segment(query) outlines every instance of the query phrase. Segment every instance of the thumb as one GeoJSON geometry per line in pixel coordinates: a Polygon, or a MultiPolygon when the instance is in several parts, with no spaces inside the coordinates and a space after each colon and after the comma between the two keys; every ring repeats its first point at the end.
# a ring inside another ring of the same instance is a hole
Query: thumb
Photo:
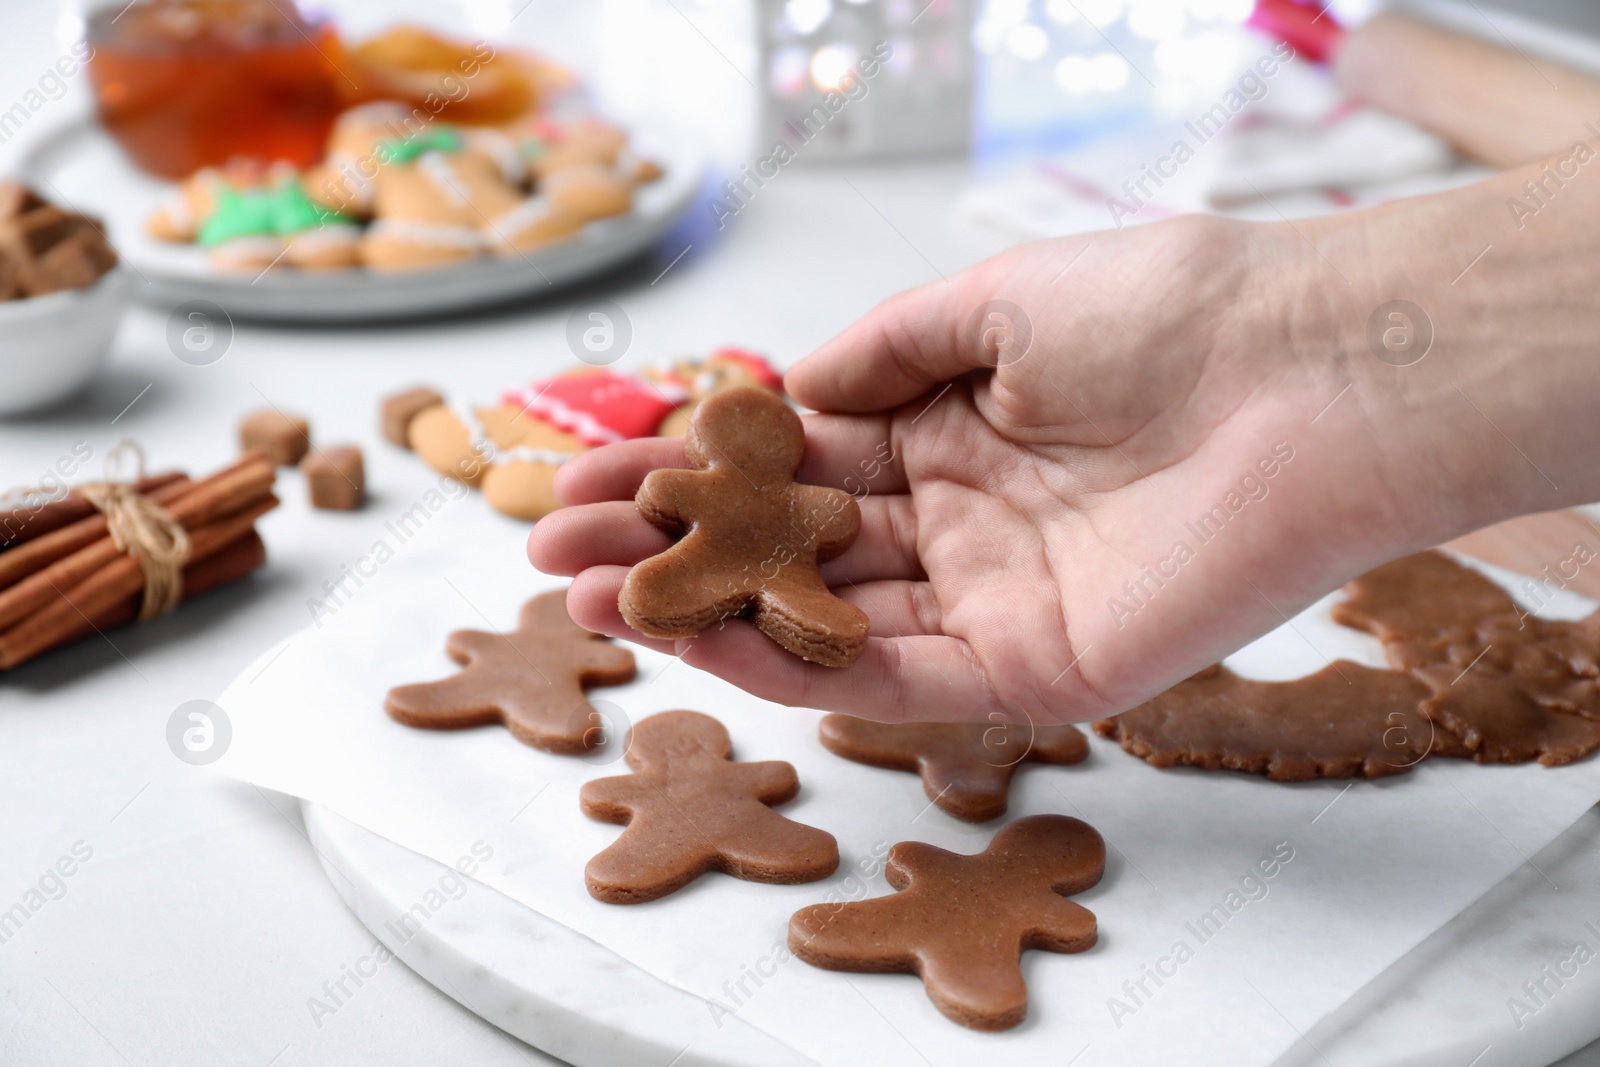
{"type": "Polygon", "coordinates": [[[869,412],[893,408],[926,393],[930,388],[977,369],[992,369],[1007,362],[1008,347],[1018,344],[1018,328],[1032,330],[1014,306],[980,291],[966,271],[948,281],[936,282],[892,296],[789,370],[785,378],[786,389],[802,404],[818,411],[869,412]]]}

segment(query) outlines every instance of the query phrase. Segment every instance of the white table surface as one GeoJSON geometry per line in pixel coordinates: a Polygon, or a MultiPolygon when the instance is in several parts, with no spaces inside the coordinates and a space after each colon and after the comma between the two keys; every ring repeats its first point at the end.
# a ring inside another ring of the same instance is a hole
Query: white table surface
{"type": "MultiPolygon", "coordinates": [[[[124,435],[141,440],[156,467],[208,472],[231,459],[239,416],[269,402],[308,416],[321,443],[356,442],[366,449],[372,502],[358,515],[311,514],[296,473],[280,480],[285,507],[261,523],[271,562],[252,580],[136,630],[116,631],[0,678],[0,911],[12,906],[78,841],[93,855],[0,949],[0,1064],[199,1064],[287,1067],[309,1064],[547,1063],[548,1059],[482,1022],[396,962],[382,967],[334,1014],[315,1021],[307,1002],[372,950],[374,939],[346,909],[308,849],[295,805],[178,761],[165,745],[166,719],[185,700],[214,697],[258,652],[309,621],[306,599],[366,550],[382,527],[434,483],[419,461],[384,444],[375,430],[378,398],[415,381],[434,382],[455,398],[492,398],[504,385],[570,364],[563,329],[575,300],[614,299],[632,319],[634,343],[622,366],[726,343],[750,345],[790,363],[889,293],[938,278],[999,249],[1000,239],[956,228],[947,207],[968,178],[964,167],[947,165],[839,171],[787,170],[719,235],[702,226],[624,276],[566,297],[470,319],[387,328],[300,330],[239,325],[227,356],[207,368],[181,363],[166,347],[163,315],[136,308],[123,325],[108,372],[80,399],[45,415],[0,424],[0,486],[30,483],[81,439],[100,457],[124,435]],[[661,278],[662,268],[691,240],[695,248],[661,278]]],[[[28,0],[0,14],[0,111],[19,97],[55,55],[53,6],[28,0]]],[[[475,497],[459,505],[480,514],[488,543],[508,544],[507,526],[475,497]]],[[[1567,1060],[1569,1067],[1600,1064],[1598,1045],[1567,1060]]]]}
{"type": "MultiPolygon", "coordinates": [[[[387,328],[304,330],[239,326],[227,356],[209,367],[185,365],[166,346],[164,316],[136,307],[124,324],[107,373],[78,401],[40,416],[0,424],[0,486],[30,483],[80,439],[93,445],[97,460],[124,435],[141,440],[156,468],[215,469],[232,458],[239,416],[269,402],[307,415],[320,442],[357,442],[366,449],[372,502],[358,515],[311,514],[296,472],[279,480],[286,505],[261,523],[271,562],[252,580],[137,630],[115,631],[0,678],[0,910],[11,907],[77,840],[94,855],[0,950],[0,1063],[100,1065],[509,1064],[541,1062],[540,1055],[489,1027],[396,962],[383,967],[337,1013],[316,1024],[306,1003],[375,944],[327,882],[301,833],[296,805],[180,762],[165,745],[166,719],[187,699],[214,698],[260,651],[310,621],[305,602],[435,481],[418,460],[381,442],[375,424],[379,397],[417,381],[434,382],[455,398],[491,398],[509,384],[574,363],[563,341],[569,298],[479,318],[387,328]]],[[[616,281],[578,291],[618,302],[633,321],[633,347],[620,365],[737,342],[791,362],[883,297],[997,251],[999,240],[952,230],[944,209],[966,180],[962,167],[878,171],[837,172],[786,172],[719,235],[696,233],[692,252],[651,285],[683,242],[616,281]]],[[[14,100],[53,53],[49,10],[17,12],[9,7],[0,22],[1,62],[32,34],[32,57],[1,63],[0,100],[14,100]]],[[[451,507],[475,509],[499,546],[509,542],[503,521],[475,497],[451,507]]]]}

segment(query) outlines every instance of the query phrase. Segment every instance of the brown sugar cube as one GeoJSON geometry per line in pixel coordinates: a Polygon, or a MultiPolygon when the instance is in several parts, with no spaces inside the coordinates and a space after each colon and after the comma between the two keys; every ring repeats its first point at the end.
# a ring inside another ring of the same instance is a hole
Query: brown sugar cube
{"type": "Polygon", "coordinates": [[[303,458],[299,466],[307,481],[312,507],[325,510],[358,510],[364,502],[364,465],[361,450],[354,446],[336,446],[312,451],[303,458]]]}
{"type": "Polygon", "coordinates": [[[0,181],[0,219],[10,218],[44,205],[44,201],[30,188],[20,183],[12,181],[0,181]]]}
{"type": "Polygon", "coordinates": [[[28,208],[29,201],[0,183],[0,247],[14,277],[9,286],[21,296],[38,296],[66,289],[87,287],[116,265],[117,258],[96,221],[86,216],[66,212],[42,202],[28,208]]]}
{"type": "Polygon", "coordinates": [[[0,247],[0,301],[18,299],[25,295],[22,289],[20,265],[14,256],[4,249],[0,247]]]}
{"type": "Polygon", "coordinates": [[[304,418],[284,414],[274,409],[255,412],[246,418],[238,428],[242,451],[255,450],[263,452],[279,466],[293,466],[303,458],[310,448],[309,423],[304,418]]]}
{"type": "Polygon", "coordinates": [[[385,398],[381,408],[381,430],[385,439],[401,447],[410,447],[407,435],[408,427],[414,416],[427,408],[444,403],[444,397],[434,389],[420,386],[385,398]]]}
{"type": "Polygon", "coordinates": [[[30,260],[44,253],[85,225],[87,221],[81,216],[74,216],[52,205],[46,204],[3,220],[3,232],[5,243],[16,251],[22,258],[30,260]]]}
{"type": "Polygon", "coordinates": [[[88,288],[116,264],[116,257],[101,235],[86,226],[71,234],[36,258],[24,275],[24,287],[29,295],[37,296],[66,289],[88,288]]]}

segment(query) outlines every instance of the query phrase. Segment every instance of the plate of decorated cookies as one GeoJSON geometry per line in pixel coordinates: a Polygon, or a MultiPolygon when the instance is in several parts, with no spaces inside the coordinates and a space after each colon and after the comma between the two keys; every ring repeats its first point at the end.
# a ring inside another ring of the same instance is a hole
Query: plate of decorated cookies
{"type": "Polygon", "coordinates": [[[232,317],[310,321],[354,321],[436,314],[540,295],[627,262],[657,244],[688,207],[702,178],[699,151],[681,140],[639,137],[574,101],[493,126],[441,122],[399,101],[373,101],[347,110],[334,121],[322,161],[306,167],[239,158],[174,182],[149,175],[90,117],[66,123],[34,143],[20,168],[27,179],[75,208],[103,217],[112,243],[145,283],[145,298],[168,305],[195,299],[211,300],[232,317]]]}

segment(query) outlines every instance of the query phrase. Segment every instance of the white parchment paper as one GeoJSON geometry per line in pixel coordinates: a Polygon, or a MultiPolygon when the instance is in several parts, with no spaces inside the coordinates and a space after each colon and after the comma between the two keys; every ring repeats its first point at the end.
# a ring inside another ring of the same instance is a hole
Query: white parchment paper
{"type": "MultiPolygon", "coordinates": [[[[880,859],[889,844],[913,838],[965,853],[979,851],[1001,822],[970,827],[929,806],[917,776],[859,766],[828,754],[815,739],[819,713],[767,704],[670,658],[637,648],[639,681],[591,694],[634,721],[662,709],[691,708],[713,714],[729,727],[740,760],[787,759],[798,767],[803,792],[782,813],[833,832],[841,844],[841,871],[829,881],[797,886],[756,885],[715,874],[664,900],[630,907],[601,905],[586,894],[582,867],[621,831],[582,816],[576,795],[584,780],[627,771],[614,750],[596,760],[557,757],[523,746],[498,726],[446,734],[396,725],[381,710],[389,686],[448,675],[443,639],[450,629],[510,627],[524,598],[562,583],[507,564],[497,570],[447,551],[417,551],[380,574],[235,682],[219,699],[234,726],[231,747],[218,766],[238,778],[319,802],[380,835],[450,865],[480,842],[493,852],[476,877],[505,894],[587,935],[657,976],[707,999],[707,1013],[733,1012],[822,1064],[1212,1065],[1267,1064],[1383,968],[1534,854],[1600,797],[1600,760],[1554,770],[1434,760],[1399,778],[1280,785],[1238,774],[1154,769],[1097,737],[1089,761],[1076,767],[1023,766],[1013,782],[1010,817],[1054,811],[1087,819],[1110,845],[1104,882],[1076,899],[1099,916],[1100,944],[1083,955],[1026,954],[1030,1018],[1007,1034],[979,1034],[950,1023],[931,1006],[915,976],[847,975],[810,968],[783,949],[789,914],[810,902],[886,894],[880,859]]],[[[1285,680],[1319,669],[1332,657],[1384,666],[1377,641],[1331,623],[1332,596],[1228,661],[1248,676],[1285,680]]],[[[1541,609],[1546,618],[1577,618],[1592,605],[1560,592],[1541,609]]],[[[1515,594],[1523,579],[1483,568],[1515,594]]]]}

